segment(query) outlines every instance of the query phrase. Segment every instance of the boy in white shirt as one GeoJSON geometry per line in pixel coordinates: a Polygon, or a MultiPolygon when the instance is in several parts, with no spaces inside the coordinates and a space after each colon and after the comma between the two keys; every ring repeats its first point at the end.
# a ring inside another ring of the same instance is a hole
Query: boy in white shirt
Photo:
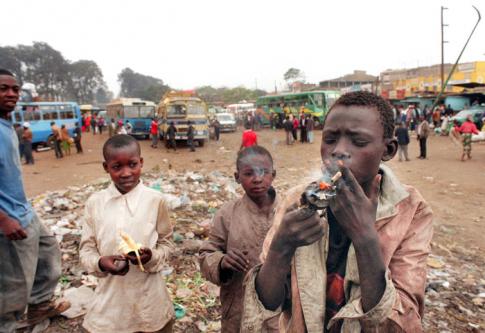
{"type": "Polygon", "coordinates": [[[80,262],[89,272],[100,277],[94,300],[82,324],[90,332],[102,333],[119,332],[172,332],[174,313],[171,301],[163,278],[160,272],[168,259],[172,246],[171,240],[172,230],[167,207],[160,193],[143,185],[140,180],[143,159],[140,155],[140,146],[134,138],[128,135],[114,135],[104,144],[103,151],[104,158],[103,167],[113,180],[108,188],[92,195],[87,202],[80,246],[80,262]],[[135,242],[141,244],[140,256],[141,268],[135,256],[122,254],[119,246],[122,232],[131,236],[135,242]]]}

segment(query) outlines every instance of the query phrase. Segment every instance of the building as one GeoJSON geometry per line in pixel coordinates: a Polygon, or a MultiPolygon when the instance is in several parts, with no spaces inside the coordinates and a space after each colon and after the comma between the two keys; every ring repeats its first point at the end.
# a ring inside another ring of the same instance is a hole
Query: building
{"type": "MultiPolygon", "coordinates": [[[[393,99],[401,99],[414,96],[433,96],[439,93],[441,86],[441,65],[434,65],[433,66],[413,68],[411,69],[386,70],[380,74],[380,83],[381,95],[386,98],[393,99]]],[[[449,81],[445,90],[446,93],[461,93],[468,89],[485,86],[485,61],[479,61],[475,62],[463,63],[457,66],[449,81]]],[[[444,64],[445,81],[452,68],[452,64],[444,64]]]]}
{"type": "Polygon", "coordinates": [[[378,77],[367,74],[366,71],[358,70],[354,70],[353,74],[348,74],[338,78],[323,81],[319,82],[319,89],[328,90],[340,90],[344,92],[355,90],[372,90],[376,85],[378,81],[378,77]]]}

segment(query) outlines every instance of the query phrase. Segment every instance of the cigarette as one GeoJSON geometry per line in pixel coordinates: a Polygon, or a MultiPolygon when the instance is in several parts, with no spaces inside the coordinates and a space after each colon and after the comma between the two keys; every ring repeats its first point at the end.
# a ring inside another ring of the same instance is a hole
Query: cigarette
{"type": "Polygon", "coordinates": [[[339,180],[342,176],[342,174],[339,170],[331,179],[331,183],[333,184],[339,180]]]}

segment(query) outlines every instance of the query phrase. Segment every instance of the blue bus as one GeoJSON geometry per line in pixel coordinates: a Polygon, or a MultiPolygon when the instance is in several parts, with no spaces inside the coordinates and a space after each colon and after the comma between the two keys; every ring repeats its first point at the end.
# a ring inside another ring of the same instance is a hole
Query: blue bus
{"type": "Polygon", "coordinates": [[[148,138],[150,133],[150,127],[152,119],[156,116],[155,112],[156,107],[155,103],[137,98],[119,98],[106,105],[107,118],[117,121],[121,120],[126,126],[126,121],[129,121],[132,126],[132,132],[127,134],[135,136],[143,136],[148,138]]]}
{"type": "Polygon", "coordinates": [[[76,122],[81,123],[81,112],[78,104],[74,102],[18,102],[15,109],[11,114],[11,119],[13,123],[18,123],[22,125],[25,122],[29,122],[33,135],[33,144],[48,144],[52,136],[52,131],[50,125],[54,121],[59,128],[64,124],[72,137],[76,122]]]}

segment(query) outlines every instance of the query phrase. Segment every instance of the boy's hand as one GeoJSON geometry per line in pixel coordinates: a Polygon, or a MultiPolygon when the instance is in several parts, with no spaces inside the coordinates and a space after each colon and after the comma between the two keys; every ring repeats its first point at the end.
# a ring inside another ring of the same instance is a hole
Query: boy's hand
{"type": "Polygon", "coordinates": [[[249,262],[246,258],[246,254],[238,249],[234,249],[228,251],[223,257],[220,264],[222,270],[229,270],[239,272],[246,272],[249,268],[249,262]]]}
{"type": "Polygon", "coordinates": [[[376,214],[380,187],[381,175],[376,175],[371,185],[369,196],[367,196],[349,168],[341,165],[340,170],[343,176],[338,183],[337,190],[337,195],[331,200],[330,205],[331,210],[340,226],[353,243],[358,245],[359,241],[365,242],[370,239],[376,239],[377,233],[375,228],[376,214]]]}
{"type": "Polygon", "coordinates": [[[324,229],[322,221],[317,212],[308,208],[297,209],[295,207],[287,211],[272,242],[271,248],[276,251],[292,256],[297,247],[309,245],[321,239],[324,234],[324,229]]]}
{"type": "Polygon", "coordinates": [[[122,276],[126,275],[129,270],[128,260],[124,257],[120,255],[113,255],[111,256],[102,256],[99,260],[98,264],[101,270],[101,271],[109,273],[113,275],[122,275],[122,276]]]}
{"type": "MultiPolygon", "coordinates": [[[[152,256],[152,251],[148,248],[142,248],[137,252],[139,252],[140,260],[142,264],[145,264],[151,260],[152,256]]],[[[135,253],[133,252],[129,252],[125,257],[134,265],[138,265],[138,261],[135,253]]]]}
{"type": "Polygon", "coordinates": [[[27,234],[18,221],[15,220],[8,216],[4,216],[0,221],[0,229],[7,239],[12,240],[21,240],[27,238],[27,234]]]}

